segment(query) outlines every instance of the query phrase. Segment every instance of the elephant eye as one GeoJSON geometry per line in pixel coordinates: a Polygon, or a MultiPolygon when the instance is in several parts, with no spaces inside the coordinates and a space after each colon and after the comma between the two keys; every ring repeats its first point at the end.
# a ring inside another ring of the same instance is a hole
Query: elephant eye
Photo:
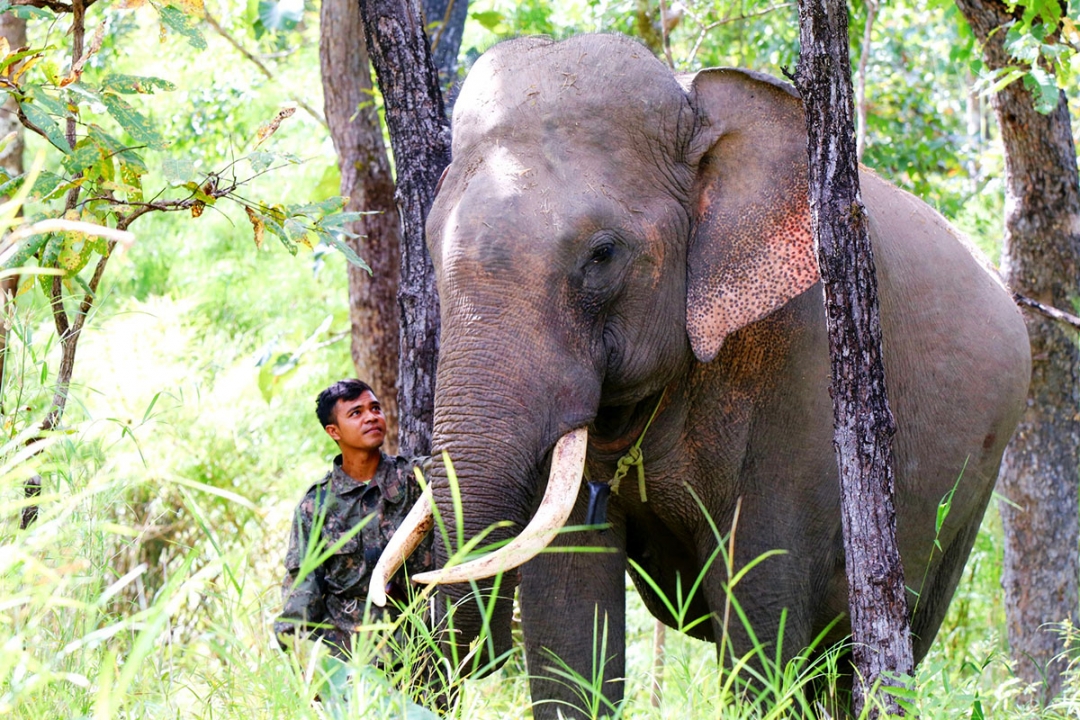
{"type": "Polygon", "coordinates": [[[615,242],[608,240],[593,248],[589,261],[591,265],[599,265],[604,263],[611,259],[615,252],[615,242]]]}

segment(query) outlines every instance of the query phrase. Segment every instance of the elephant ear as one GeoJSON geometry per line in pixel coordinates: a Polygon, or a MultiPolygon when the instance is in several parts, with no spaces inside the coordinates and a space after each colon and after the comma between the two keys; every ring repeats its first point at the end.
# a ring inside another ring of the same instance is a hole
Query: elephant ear
{"type": "Polygon", "coordinates": [[[734,69],[710,69],[680,79],[698,116],[698,125],[687,157],[697,170],[690,200],[694,223],[687,256],[687,331],[697,359],[706,363],[714,359],[727,335],[767,315],[813,285],[819,279],[807,195],[806,135],[802,102],[788,85],[766,75],[734,69]]]}

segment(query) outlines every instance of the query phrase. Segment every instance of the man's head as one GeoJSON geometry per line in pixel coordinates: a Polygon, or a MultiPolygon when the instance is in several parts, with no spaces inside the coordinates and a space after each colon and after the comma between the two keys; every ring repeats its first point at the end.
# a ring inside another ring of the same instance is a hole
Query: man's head
{"type": "Polygon", "coordinates": [[[350,450],[374,450],[380,448],[385,440],[387,429],[385,417],[378,399],[369,385],[357,379],[346,379],[338,382],[323,390],[317,398],[316,413],[327,434],[336,441],[344,453],[350,450]]]}

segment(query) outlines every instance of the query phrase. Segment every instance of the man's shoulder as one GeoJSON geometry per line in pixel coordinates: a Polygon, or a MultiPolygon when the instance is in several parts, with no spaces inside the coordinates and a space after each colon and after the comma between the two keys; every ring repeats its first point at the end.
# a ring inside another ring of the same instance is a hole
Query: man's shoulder
{"type": "Polygon", "coordinates": [[[412,494],[408,490],[419,486],[413,469],[419,467],[422,473],[426,473],[429,458],[423,457],[408,457],[383,453],[379,471],[377,475],[377,482],[385,498],[390,502],[395,503],[412,494]]]}

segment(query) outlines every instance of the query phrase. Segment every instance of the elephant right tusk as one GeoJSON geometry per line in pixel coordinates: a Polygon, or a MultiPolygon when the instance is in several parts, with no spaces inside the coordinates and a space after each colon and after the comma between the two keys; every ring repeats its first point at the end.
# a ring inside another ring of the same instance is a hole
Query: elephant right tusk
{"type": "Polygon", "coordinates": [[[568,433],[559,440],[554,449],[546,492],[533,518],[525,529],[507,545],[484,557],[450,568],[417,574],[412,578],[415,582],[429,584],[448,584],[488,578],[522,565],[546,548],[565,524],[577,500],[582,478],[587,447],[587,428],[582,427],[568,433]]]}
{"type": "Polygon", "coordinates": [[[369,600],[376,606],[385,607],[387,599],[385,590],[389,581],[406,560],[416,549],[434,525],[430,486],[423,493],[390,539],[372,571],[368,594],[369,600]]]}

